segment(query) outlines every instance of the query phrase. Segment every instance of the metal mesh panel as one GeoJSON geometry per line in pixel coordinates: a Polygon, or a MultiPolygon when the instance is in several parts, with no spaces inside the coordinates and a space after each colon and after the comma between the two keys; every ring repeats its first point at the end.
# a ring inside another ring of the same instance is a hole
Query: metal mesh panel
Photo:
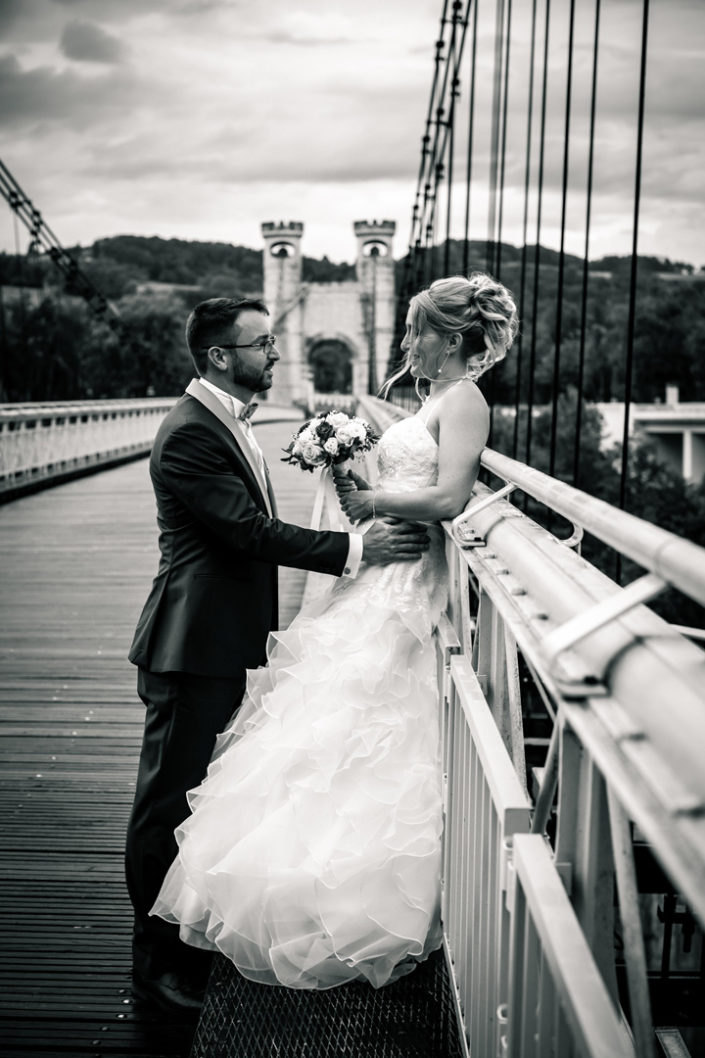
{"type": "Polygon", "coordinates": [[[255,984],[243,978],[222,955],[216,958],[190,1058],[354,1058],[461,1058],[452,996],[442,952],[436,953],[413,973],[377,991],[365,983],[354,982],[325,991],[298,990],[255,984]]]}

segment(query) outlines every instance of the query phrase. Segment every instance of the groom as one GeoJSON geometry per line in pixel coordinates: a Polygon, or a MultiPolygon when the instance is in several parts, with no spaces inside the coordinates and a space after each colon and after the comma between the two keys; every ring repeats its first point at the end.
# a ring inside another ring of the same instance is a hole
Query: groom
{"type": "Polygon", "coordinates": [[[279,357],[266,306],[260,301],[214,298],[197,305],[187,321],[186,340],[198,374],[161,425],[151,453],[150,469],[157,505],[161,562],[136,630],[129,658],[138,668],[138,692],[147,709],[134,804],[127,832],[126,877],[135,915],[133,942],[133,988],[136,995],[170,1009],[198,1010],[211,956],[180,942],[177,926],[148,915],[177,849],[173,831],[189,815],[185,792],[199,784],[205,775],[217,734],[222,731],[239,705],[245,689],[246,669],[265,664],[267,635],[277,627],[277,566],[282,565],[342,576],[356,576],[361,561],[380,564],[418,557],[428,544],[423,529],[407,524],[374,523],[365,535],[313,531],[279,521],[265,462],[247,418],[252,395],[271,388],[273,368],[279,357]]]}

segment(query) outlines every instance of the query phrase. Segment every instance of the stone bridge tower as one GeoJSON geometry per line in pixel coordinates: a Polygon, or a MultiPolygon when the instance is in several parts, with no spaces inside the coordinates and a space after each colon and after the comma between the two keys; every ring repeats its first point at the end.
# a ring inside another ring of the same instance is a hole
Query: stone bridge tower
{"type": "Polygon", "coordinates": [[[308,371],[303,354],[303,302],[301,242],[304,225],[300,222],[262,223],[264,243],[264,299],[271,313],[270,330],[278,335],[281,360],[275,370],[275,380],[270,399],[284,403],[306,396],[308,371]]]}
{"type": "Polygon", "coordinates": [[[264,297],[272,314],[271,328],[279,337],[281,361],[276,370],[270,399],[284,403],[299,400],[311,401],[312,390],[366,393],[376,393],[383,378],[394,333],[395,307],[394,265],[391,247],[396,224],[392,221],[360,221],[353,224],[356,243],[356,280],[327,283],[302,283],[301,243],[304,228],[301,222],[263,223],[262,228],[264,243],[264,297]]]}
{"type": "Polygon", "coordinates": [[[395,318],[395,280],[392,242],[396,223],[388,220],[379,222],[358,221],[353,224],[357,243],[356,270],[368,338],[367,349],[368,377],[364,392],[376,394],[384,377],[394,334],[395,318]]]}

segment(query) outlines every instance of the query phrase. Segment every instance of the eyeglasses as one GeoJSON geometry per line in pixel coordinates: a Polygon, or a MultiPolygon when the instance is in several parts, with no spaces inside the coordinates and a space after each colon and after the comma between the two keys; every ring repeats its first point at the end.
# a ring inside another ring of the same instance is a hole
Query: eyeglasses
{"type": "Polygon", "coordinates": [[[234,349],[244,348],[271,349],[277,342],[277,336],[273,334],[269,334],[256,342],[243,344],[229,344],[219,343],[214,346],[206,347],[209,348],[234,349]]]}

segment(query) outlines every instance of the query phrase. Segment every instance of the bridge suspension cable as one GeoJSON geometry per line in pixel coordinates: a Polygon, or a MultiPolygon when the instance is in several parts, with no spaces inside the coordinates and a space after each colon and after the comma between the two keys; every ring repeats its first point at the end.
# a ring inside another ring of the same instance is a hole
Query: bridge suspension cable
{"type": "MultiPolygon", "coordinates": [[[[533,0],[532,7],[528,89],[526,147],[524,169],[524,192],[519,296],[517,306],[520,319],[523,319],[526,289],[527,238],[528,230],[529,200],[530,189],[532,126],[537,12],[537,0],[533,0]]],[[[515,389],[515,408],[512,449],[513,458],[517,458],[518,453],[521,397],[523,339],[523,328],[519,328],[515,346],[517,359],[515,389]]]]}
{"type": "Polygon", "coordinates": [[[637,253],[640,215],[641,181],[645,108],[646,70],[649,14],[649,0],[643,0],[640,70],[639,77],[638,112],[634,186],[634,197],[629,304],[625,354],[625,385],[624,400],[625,404],[619,506],[625,508],[627,498],[628,439],[629,433],[629,414],[632,397],[633,355],[636,305],[637,272],[638,260],[637,253]]]}
{"type": "Polygon", "coordinates": [[[396,350],[409,297],[442,274],[482,267],[513,289],[522,326],[511,357],[484,381],[492,404],[500,391],[512,420],[507,451],[529,464],[546,450],[546,469],[578,484],[586,438],[585,400],[624,400],[619,506],[628,508],[629,426],[636,323],[641,172],[644,137],[649,1],[641,0],[633,16],[642,25],[631,53],[631,74],[634,87],[636,146],[634,185],[630,199],[633,212],[626,333],[618,376],[624,380],[622,393],[599,381],[589,369],[590,349],[600,341],[589,255],[594,238],[595,142],[600,133],[599,103],[610,67],[599,62],[602,0],[588,6],[539,0],[523,6],[504,0],[481,4],[474,0],[443,0],[411,219],[409,245],[398,298],[397,329],[389,367],[398,367],[396,350]],[[576,80],[577,54],[591,55],[591,74],[576,80]],[[570,390],[570,422],[562,423],[563,397],[570,390]],[[518,254],[504,241],[515,227],[518,254]],[[581,240],[577,258],[569,243],[576,236],[581,240]],[[573,298],[574,313],[567,311],[566,297],[573,298]],[[465,156],[460,166],[455,156],[461,149],[465,156]],[[485,193],[486,208],[478,208],[485,193]]]}
{"type": "Polygon", "coordinates": [[[560,380],[560,366],[562,343],[563,298],[565,273],[565,236],[568,189],[572,85],[574,27],[575,25],[575,0],[570,0],[569,32],[567,49],[568,55],[566,79],[562,184],[560,240],[555,323],[555,345],[553,363],[551,405],[552,410],[551,421],[549,465],[549,475],[553,477],[555,472],[558,416],[558,403],[560,380]]]}
{"type": "Polygon", "coordinates": [[[84,272],[76,260],[62,245],[54,233],[44,220],[41,213],[27,196],[4,163],[0,159],[0,192],[14,213],[30,232],[29,252],[35,252],[42,248],[55,266],[59,268],[74,291],[85,300],[93,312],[115,330],[122,330],[124,323],[115,308],[84,272]]]}
{"type": "MultiPolygon", "coordinates": [[[[600,13],[601,0],[595,0],[595,19],[590,106],[589,142],[586,185],[585,229],[582,271],[580,333],[579,342],[577,391],[582,396],[584,383],[587,321],[590,234],[594,167],[594,149],[599,43],[600,13]]],[[[573,484],[578,487],[580,470],[579,459],[582,424],[582,399],[576,402],[576,422],[573,455],[573,484]]]]}
{"type": "Polygon", "coordinates": [[[543,74],[541,96],[541,110],[539,140],[538,178],[536,216],[536,240],[534,248],[532,305],[531,314],[531,344],[530,349],[526,425],[525,463],[530,464],[532,453],[533,410],[535,391],[538,310],[540,277],[541,235],[545,149],[548,66],[550,27],[550,0],[546,0],[543,57],[543,74]]]}

